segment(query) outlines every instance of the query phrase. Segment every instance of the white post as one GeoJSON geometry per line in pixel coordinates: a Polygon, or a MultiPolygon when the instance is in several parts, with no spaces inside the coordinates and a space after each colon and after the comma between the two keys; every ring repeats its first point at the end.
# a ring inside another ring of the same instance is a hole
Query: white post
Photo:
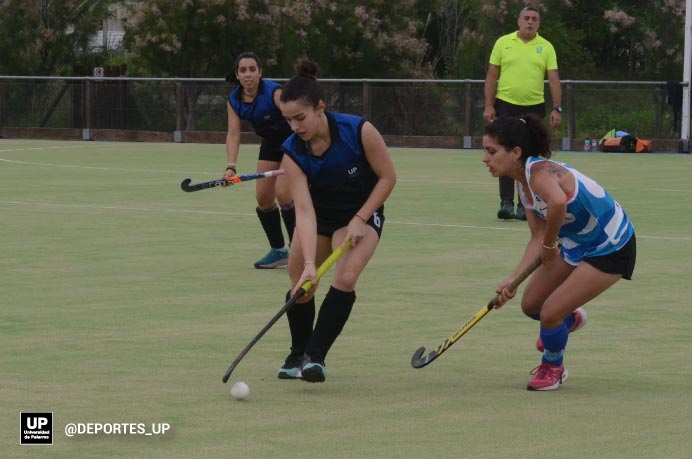
{"type": "Polygon", "coordinates": [[[682,80],[684,85],[683,90],[681,125],[681,137],[679,145],[679,151],[685,153],[689,152],[690,127],[690,83],[692,79],[692,61],[691,63],[692,53],[692,0],[686,0],[685,32],[684,49],[684,63],[683,76],[682,80]]]}

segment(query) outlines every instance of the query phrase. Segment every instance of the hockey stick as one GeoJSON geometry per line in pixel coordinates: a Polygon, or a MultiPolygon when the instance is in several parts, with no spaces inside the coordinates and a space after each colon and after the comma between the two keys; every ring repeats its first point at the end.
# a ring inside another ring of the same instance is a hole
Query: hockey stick
{"type": "MultiPolygon", "coordinates": [[[[287,311],[307,292],[312,288],[312,281],[306,281],[298,290],[282,307],[262,329],[245,347],[239,354],[229,367],[221,380],[226,384],[232,373],[239,363],[250,350],[262,337],[279,319],[283,314],[287,311]]],[[[350,241],[346,241],[336,249],[332,253],[318,268],[316,272],[316,277],[318,281],[341,256],[350,246],[350,241]]]]}
{"type": "MultiPolygon", "coordinates": [[[[499,296],[497,295],[492,299],[481,309],[448,338],[431,352],[426,356],[422,356],[425,352],[425,347],[421,347],[412,355],[411,364],[414,368],[421,368],[429,364],[437,358],[465,334],[490,311],[494,308],[498,301],[499,296]]],[[[525,269],[511,282],[507,288],[514,291],[541,263],[541,258],[537,257],[532,264],[525,269]]]]}
{"type": "Polygon", "coordinates": [[[229,180],[226,180],[222,178],[194,184],[191,184],[191,179],[187,178],[181,182],[181,189],[186,192],[193,192],[221,186],[228,186],[243,182],[262,178],[278,176],[284,174],[284,169],[279,169],[277,170],[269,171],[261,173],[257,173],[234,176],[229,180]]]}

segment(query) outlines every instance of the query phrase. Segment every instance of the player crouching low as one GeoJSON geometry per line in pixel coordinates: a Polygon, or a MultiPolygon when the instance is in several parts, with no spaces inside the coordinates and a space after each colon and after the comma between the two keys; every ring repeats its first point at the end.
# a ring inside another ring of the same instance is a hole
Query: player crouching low
{"type": "Polygon", "coordinates": [[[540,322],[538,349],[544,354],[526,389],[534,391],[556,390],[567,378],[568,372],[562,363],[569,333],[583,327],[587,317],[581,306],[596,297],[622,278],[631,279],[636,259],[636,242],[633,225],[622,208],[599,184],[568,165],[551,160],[549,132],[539,117],[532,115],[521,118],[501,118],[486,126],[483,138],[483,162],[494,177],[509,176],[517,181],[520,199],[526,210],[531,235],[523,255],[512,275],[498,285],[499,308],[516,294],[508,288],[513,279],[540,256],[542,262],[531,278],[523,294],[521,303],[522,311],[529,317],[540,322]]]}

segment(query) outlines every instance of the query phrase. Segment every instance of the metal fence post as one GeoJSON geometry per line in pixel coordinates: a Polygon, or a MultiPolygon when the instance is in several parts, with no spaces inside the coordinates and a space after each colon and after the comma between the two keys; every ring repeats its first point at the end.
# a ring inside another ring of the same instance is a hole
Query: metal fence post
{"type": "MultiPolygon", "coordinates": [[[[576,115],[575,117],[576,110],[574,100],[574,87],[571,82],[566,84],[567,115],[568,119],[567,126],[567,142],[566,142],[569,147],[568,149],[571,149],[571,142],[576,136],[576,115]]],[[[563,138],[563,150],[565,145],[565,141],[563,138]]]]}
{"type": "Polygon", "coordinates": [[[176,81],[176,129],[174,133],[174,142],[182,142],[182,133],[185,129],[185,97],[183,83],[180,81],[176,81]]]}
{"type": "Polygon", "coordinates": [[[93,123],[93,83],[91,77],[89,77],[84,80],[85,88],[84,115],[84,125],[82,131],[82,140],[91,140],[91,130],[93,123]]]}
{"type": "Polygon", "coordinates": [[[662,127],[662,122],[664,102],[664,97],[661,88],[656,87],[654,91],[655,104],[656,110],[655,110],[654,133],[654,138],[660,138],[661,131],[662,127]]]}
{"type": "Polygon", "coordinates": [[[362,88],[363,110],[363,117],[369,120],[371,119],[371,95],[370,90],[371,90],[369,81],[366,79],[364,79],[362,88]]]}
{"type": "Polygon", "coordinates": [[[5,83],[4,81],[0,81],[0,128],[4,127],[6,115],[5,102],[5,83]]]}
{"type": "Polygon", "coordinates": [[[472,148],[472,105],[472,87],[471,83],[468,79],[465,84],[465,94],[464,117],[464,128],[463,147],[468,149],[472,148]]]}

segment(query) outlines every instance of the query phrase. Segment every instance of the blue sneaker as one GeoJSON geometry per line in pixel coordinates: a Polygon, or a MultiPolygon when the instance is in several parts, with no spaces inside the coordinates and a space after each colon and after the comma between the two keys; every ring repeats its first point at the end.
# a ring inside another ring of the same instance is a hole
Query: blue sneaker
{"type": "Polygon", "coordinates": [[[262,258],[254,263],[254,267],[257,269],[271,269],[287,265],[289,252],[287,248],[283,247],[285,248],[277,249],[271,248],[267,254],[262,258]]]}
{"type": "Polygon", "coordinates": [[[278,371],[278,379],[301,379],[301,374],[302,352],[292,352],[286,359],[284,364],[278,371]]]}
{"type": "Polygon", "coordinates": [[[326,378],[326,369],[324,363],[324,361],[320,359],[312,358],[307,354],[304,355],[301,371],[302,373],[302,379],[309,382],[315,383],[320,382],[324,382],[326,378]]]}

